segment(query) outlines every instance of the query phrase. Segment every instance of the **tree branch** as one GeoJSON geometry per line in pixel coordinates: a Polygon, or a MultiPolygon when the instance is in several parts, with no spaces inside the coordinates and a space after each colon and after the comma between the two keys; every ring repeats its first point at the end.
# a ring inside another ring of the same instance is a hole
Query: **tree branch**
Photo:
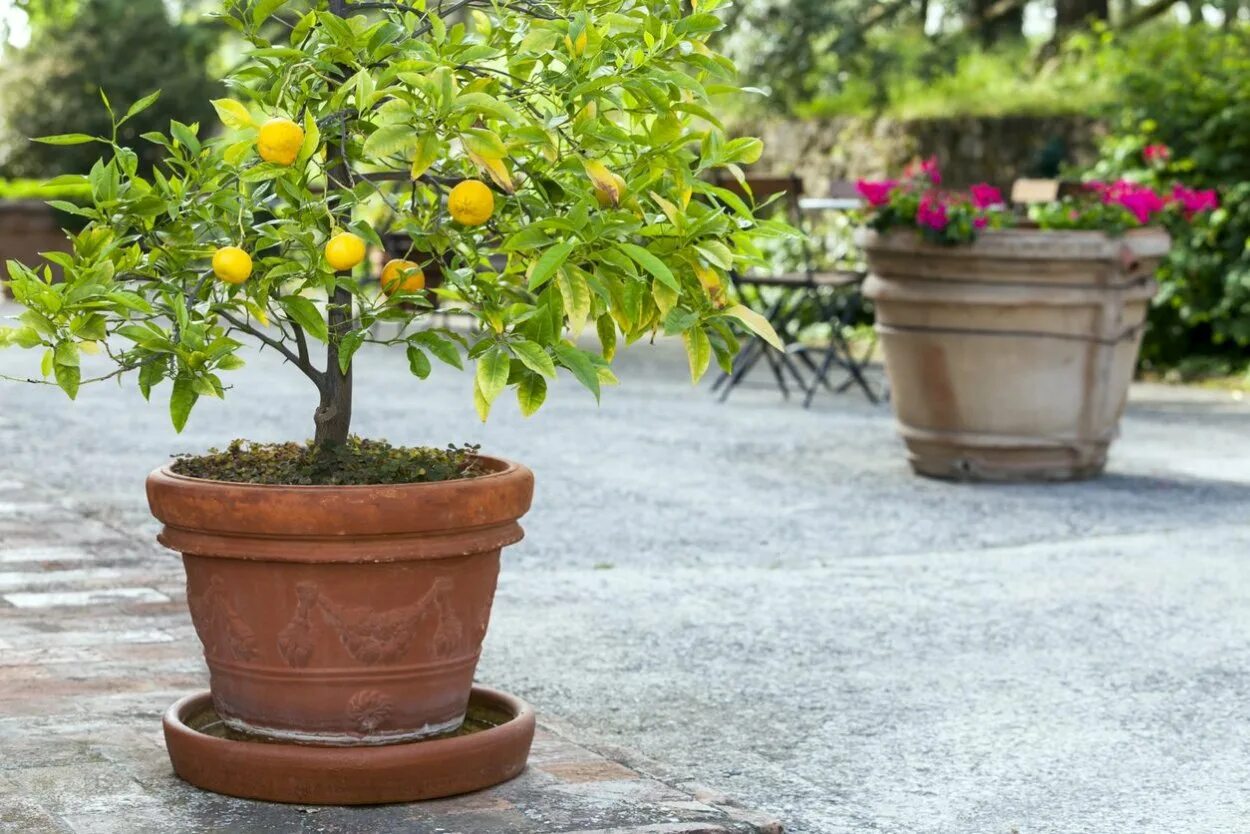
{"type": "Polygon", "coordinates": [[[282,354],[286,359],[296,366],[321,390],[325,384],[325,375],[311,364],[308,358],[307,348],[302,330],[297,328],[297,341],[301,344],[300,353],[293,352],[285,344],[269,336],[262,331],[243,321],[226,311],[218,309],[217,314],[231,324],[235,329],[248,334],[282,354]]]}

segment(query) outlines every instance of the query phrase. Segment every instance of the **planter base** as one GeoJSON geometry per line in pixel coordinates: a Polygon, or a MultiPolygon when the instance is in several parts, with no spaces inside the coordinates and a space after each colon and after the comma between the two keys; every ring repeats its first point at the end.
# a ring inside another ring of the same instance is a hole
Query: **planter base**
{"type": "Polygon", "coordinates": [[[246,736],[228,728],[213,709],[210,692],[189,695],[170,706],[163,719],[166,743],[176,774],[197,787],[230,796],[297,804],[356,805],[416,801],[446,797],[483,789],[512,779],[524,770],[535,730],[535,714],[530,706],[509,694],[474,686],[464,726],[455,733],[420,741],[379,746],[334,747],[278,742],[246,736]]]}
{"type": "Polygon", "coordinates": [[[1003,482],[1046,481],[1076,481],[1098,477],[1105,468],[1109,443],[1088,443],[1050,444],[1032,439],[987,437],[978,443],[975,435],[962,434],[957,437],[943,438],[940,433],[911,430],[904,427],[901,431],[908,449],[909,463],[916,474],[945,480],[1003,482]]]}

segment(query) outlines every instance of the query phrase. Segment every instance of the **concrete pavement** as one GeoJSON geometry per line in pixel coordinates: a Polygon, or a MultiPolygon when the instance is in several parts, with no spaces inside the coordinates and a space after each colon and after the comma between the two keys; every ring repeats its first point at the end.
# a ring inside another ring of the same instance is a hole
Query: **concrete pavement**
{"type": "MultiPolygon", "coordinates": [[[[365,350],[358,357],[357,431],[403,443],[481,442],[485,450],[529,463],[539,483],[526,541],[509,551],[479,677],[527,698],[577,743],[631,747],[807,834],[868,831],[982,834],[1108,832],[1243,832],[1250,829],[1250,600],[1250,408],[1224,393],[1138,386],[1106,478],[1075,485],[969,486],[922,480],[909,474],[888,413],[847,394],[804,411],[765,387],[740,390],[726,406],[690,386],[676,348],[631,349],[618,365],[623,387],[606,391],[601,408],[571,380],[562,379],[545,411],[525,422],[508,403],[483,427],[472,412],[469,377],[440,368],[426,384],[409,379],[402,354],[365,350]]],[[[66,496],[110,528],[146,541],[156,529],[143,503],[142,476],[173,452],[198,450],[242,434],[258,440],[306,437],[315,397],[302,377],[261,356],[239,375],[226,403],[205,403],[181,438],[173,435],[160,402],[147,406],[131,389],[87,389],[71,407],[56,390],[0,386],[0,479],[36,483],[43,494],[66,496]]],[[[38,356],[0,351],[0,373],[26,373],[38,356]]]]}

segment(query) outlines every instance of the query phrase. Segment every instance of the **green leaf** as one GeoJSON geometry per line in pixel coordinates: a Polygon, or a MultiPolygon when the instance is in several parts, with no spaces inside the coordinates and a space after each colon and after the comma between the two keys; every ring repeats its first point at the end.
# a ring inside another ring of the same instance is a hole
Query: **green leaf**
{"type": "Polygon", "coordinates": [[[328,339],[328,327],[325,319],[320,311],[312,301],[301,296],[287,296],[279,299],[280,303],[292,320],[301,327],[312,337],[325,343],[328,339]]]}
{"type": "Polygon", "coordinates": [[[579,335],[585,327],[591,308],[591,295],[589,285],[578,269],[562,268],[557,272],[557,280],[570,328],[575,335],[579,335]]]}
{"type": "Polygon", "coordinates": [[[521,412],[527,418],[539,410],[546,398],[548,388],[546,380],[537,373],[526,373],[517,387],[517,397],[521,412]]]}
{"type": "Polygon", "coordinates": [[[615,322],[610,315],[604,314],[597,319],[596,327],[602,350],[602,354],[609,363],[615,357],[617,339],[615,322]]]}
{"type": "Polygon", "coordinates": [[[442,362],[458,369],[463,369],[460,353],[455,344],[450,340],[431,331],[424,331],[412,337],[411,341],[420,344],[442,362]]]}
{"type": "Polygon", "coordinates": [[[410,171],[410,177],[414,180],[419,179],[440,156],[442,149],[442,143],[436,133],[428,133],[421,136],[416,145],[410,171]]]}
{"type": "Polygon", "coordinates": [[[413,375],[421,379],[426,379],[429,375],[431,371],[431,364],[427,355],[419,348],[410,344],[407,349],[407,358],[409,363],[410,371],[413,375]]]}
{"type": "Polygon", "coordinates": [[[254,27],[258,27],[287,2],[287,0],[258,0],[252,12],[252,23],[254,27]]]}
{"type": "Polygon", "coordinates": [[[506,386],[510,370],[510,360],[506,353],[496,344],[478,359],[476,374],[476,384],[478,389],[488,405],[493,403],[506,386]]]}
{"type": "Polygon", "coordinates": [[[569,242],[563,242],[546,250],[535,264],[528,281],[528,288],[532,291],[537,289],[547,282],[559,267],[566,261],[577,244],[569,242]]]}
{"type": "Polygon", "coordinates": [[[711,358],[711,346],[708,337],[701,328],[695,327],[685,331],[683,335],[688,357],[692,383],[697,384],[706,372],[709,366],[711,358]]]}
{"type": "Polygon", "coordinates": [[[174,427],[177,432],[181,433],[194,406],[200,396],[195,390],[193,378],[179,377],[174,382],[169,405],[171,418],[174,427]]]}
{"type": "Polygon", "coordinates": [[[162,91],[159,90],[146,96],[133,103],[123,117],[118,123],[119,126],[147,109],[159,99],[162,91]]]}
{"type": "Polygon", "coordinates": [[[75,145],[88,143],[102,140],[86,134],[78,133],[68,133],[34,138],[30,141],[51,145],[75,145]]]}
{"type": "Polygon", "coordinates": [[[423,138],[411,125],[403,124],[383,126],[374,131],[364,143],[363,150],[366,155],[374,158],[401,154],[416,146],[423,138]]]}
{"type": "Polygon", "coordinates": [[[550,379],[556,378],[556,368],[553,360],[543,347],[533,342],[523,339],[511,343],[510,346],[513,352],[522,363],[532,371],[550,379]]]}
{"type": "Polygon", "coordinates": [[[628,243],[618,243],[617,246],[639,265],[656,279],[674,291],[680,292],[680,285],[670,269],[656,256],[641,246],[628,243]]]}
{"type": "Polygon", "coordinates": [[[75,365],[66,365],[56,362],[53,369],[57,384],[68,396],[71,400],[75,399],[79,389],[81,378],[80,368],[75,365]]]}
{"type": "Polygon", "coordinates": [[[220,119],[225,126],[232,129],[243,129],[254,126],[254,120],[245,105],[232,99],[218,99],[211,101],[220,119]]]}
{"type": "Polygon", "coordinates": [[[350,331],[343,336],[340,342],[338,352],[338,363],[341,372],[346,376],[354,355],[364,342],[366,334],[361,331],[350,331]]]}
{"type": "Polygon", "coordinates": [[[596,366],[584,352],[568,343],[556,344],[553,349],[561,364],[573,373],[576,378],[588,389],[593,393],[597,402],[600,398],[600,382],[596,366]]]}
{"type": "Polygon", "coordinates": [[[723,311],[724,315],[736,319],[754,333],[778,350],[784,350],[784,345],[772,326],[765,317],[746,306],[739,304],[728,308],[723,311]]]}
{"type": "Polygon", "coordinates": [[[492,131],[480,128],[471,128],[462,132],[461,139],[466,149],[484,159],[491,160],[500,160],[508,155],[508,150],[498,135],[492,131]]]}

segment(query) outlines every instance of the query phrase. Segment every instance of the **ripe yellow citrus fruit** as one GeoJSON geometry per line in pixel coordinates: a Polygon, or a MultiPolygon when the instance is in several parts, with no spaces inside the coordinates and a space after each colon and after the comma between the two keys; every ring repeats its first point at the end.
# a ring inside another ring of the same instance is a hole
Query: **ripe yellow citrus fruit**
{"type": "MultiPolygon", "coordinates": [[[[574,55],[579,56],[583,55],[588,44],[588,32],[584,30],[569,44],[574,55]]],[[[565,40],[568,40],[567,35],[565,40]]]]}
{"type": "Polygon", "coordinates": [[[449,195],[448,209],[453,219],[464,225],[475,226],[486,223],[494,212],[494,195],[490,188],[478,180],[465,180],[455,186],[449,195]]]}
{"type": "Polygon", "coordinates": [[[332,237],[325,247],[325,255],[328,262],[335,271],[345,271],[353,268],[364,260],[366,253],[366,245],[363,239],[351,232],[342,232],[332,237]]]}
{"type": "Polygon", "coordinates": [[[217,278],[227,283],[239,285],[244,282],[250,277],[253,267],[252,260],[249,254],[239,247],[230,246],[217,249],[212,257],[212,269],[217,278]]]}
{"type": "Polygon", "coordinates": [[[275,118],[268,121],[260,128],[257,146],[258,152],[262,159],[268,162],[284,165],[291,165],[297,158],[304,141],[305,135],[303,129],[297,124],[288,118],[275,118]]]}
{"type": "Polygon", "coordinates": [[[418,291],[424,288],[425,282],[423,271],[418,263],[407,260],[395,259],[388,262],[384,267],[381,274],[381,285],[385,293],[389,295],[397,292],[410,293],[418,291]]]}

